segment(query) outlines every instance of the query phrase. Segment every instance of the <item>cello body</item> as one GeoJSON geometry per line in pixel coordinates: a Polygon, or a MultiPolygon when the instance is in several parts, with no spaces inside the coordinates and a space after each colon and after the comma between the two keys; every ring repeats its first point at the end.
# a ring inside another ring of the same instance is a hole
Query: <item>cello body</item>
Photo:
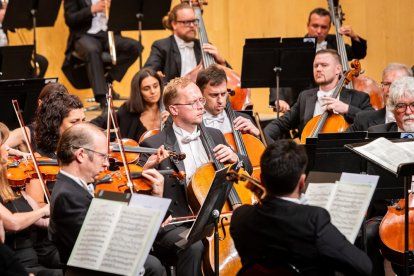
{"type": "MultiPolygon", "coordinates": [[[[396,205],[387,207],[389,208],[380,225],[379,233],[381,241],[381,251],[383,256],[391,262],[403,266],[404,254],[404,241],[405,235],[404,231],[405,219],[405,199],[400,199],[396,205]]],[[[409,241],[408,250],[414,250],[414,207],[412,207],[412,201],[413,197],[410,193],[409,200],[409,241]]],[[[410,266],[413,264],[411,261],[410,266]]]]}
{"type": "MultiPolygon", "coordinates": [[[[331,114],[326,120],[322,128],[321,129],[318,133],[332,133],[345,132],[345,130],[349,127],[349,123],[347,123],[343,116],[338,114],[331,114]]],[[[305,126],[302,132],[301,139],[301,144],[306,144],[306,138],[312,136],[312,133],[320,120],[322,115],[318,115],[318,116],[313,117],[305,126]]]]}

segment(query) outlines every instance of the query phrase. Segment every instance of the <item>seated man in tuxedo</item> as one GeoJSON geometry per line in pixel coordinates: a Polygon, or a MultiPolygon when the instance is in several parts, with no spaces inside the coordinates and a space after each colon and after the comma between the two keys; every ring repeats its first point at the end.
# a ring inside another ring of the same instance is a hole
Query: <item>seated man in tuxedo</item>
{"type": "Polygon", "coordinates": [[[390,92],[388,98],[387,105],[387,109],[392,110],[395,118],[395,122],[391,122],[384,124],[373,126],[368,128],[368,132],[414,132],[414,77],[409,76],[405,76],[393,82],[390,88],[390,92]]]}
{"type": "Polygon", "coordinates": [[[332,112],[343,115],[345,119],[348,123],[352,123],[357,113],[363,110],[374,110],[371,106],[368,94],[351,89],[344,88],[340,94],[339,98],[333,98],[332,95],[338,85],[342,71],[342,67],[339,55],[335,50],[329,49],[321,50],[315,54],[315,58],[313,64],[313,73],[315,82],[319,85],[319,88],[309,89],[300,93],[298,100],[292,107],[292,108],[281,117],[272,121],[265,127],[264,132],[268,145],[293,129],[298,128],[300,135],[306,124],[314,117],[321,114],[325,111],[332,112]]]}
{"type": "MultiPolygon", "coordinates": [[[[391,122],[395,121],[393,110],[391,110],[386,106],[379,110],[375,110],[365,111],[358,113],[355,118],[354,123],[348,128],[347,132],[360,131],[367,131],[369,127],[377,125],[391,122]]],[[[389,63],[383,72],[381,86],[383,91],[384,103],[386,104],[388,99],[389,93],[389,89],[392,83],[396,80],[404,76],[412,76],[412,71],[406,65],[397,63],[389,63]]]]}
{"type": "MultiPolygon", "coordinates": [[[[329,34],[330,29],[332,24],[332,20],[329,11],[323,8],[315,8],[309,13],[307,25],[307,33],[304,37],[317,37],[317,42],[316,51],[324,49],[332,49],[336,50],[338,49],[335,35],[329,34]]],[[[348,60],[357,59],[362,59],[366,56],[367,50],[367,41],[357,35],[352,27],[343,25],[340,29],[340,35],[344,35],[351,38],[351,45],[345,44],[346,52],[348,60]]],[[[287,112],[296,101],[300,91],[307,87],[283,87],[280,92],[280,97],[279,104],[281,112],[287,112]]],[[[269,100],[271,105],[276,105],[276,89],[271,87],[269,100]]]]}
{"type": "MultiPolygon", "coordinates": [[[[92,184],[99,173],[109,166],[107,150],[107,140],[105,135],[100,128],[88,123],[82,123],[73,126],[64,131],[59,142],[57,149],[57,155],[61,169],[57,177],[56,183],[52,195],[50,203],[50,212],[49,237],[55,244],[58,250],[62,263],[66,264],[69,258],[94,195],[94,189],[92,184]]],[[[163,176],[154,170],[143,172],[143,174],[154,187],[153,192],[156,197],[162,195],[162,190],[164,180],[163,176]]],[[[160,276],[165,273],[164,269],[158,259],[151,255],[149,255],[144,265],[146,275],[160,276]]]]}
{"type": "MultiPolygon", "coordinates": [[[[139,42],[130,38],[123,37],[120,33],[114,33],[114,41],[116,52],[116,65],[112,66],[107,75],[105,75],[103,61],[101,56],[103,51],[108,52],[109,48],[107,18],[104,11],[109,8],[110,1],[106,0],[94,0],[90,1],[82,0],[64,0],[64,13],[65,21],[70,30],[64,62],[62,69],[67,76],[71,75],[73,53],[74,51],[86,62],[87,76],[95,97],[95,101],[99,103],[103,109],[106,104],[106,95],[108,91],[108,87],[107,83],[112,83],[113,79],[120,82],[130,66],[135,62],[143,48],[139,42]]],[[[119,94],[113,94],[114,98],[119,98],[119,94]]]]}
{"type": "Polygon", "coordinates": [[[305,170],[307,162],[307,157],[304,147],[291,140],[279,140],[267,147],[261,158],[261,181],[266,191],[266,195],[260,204],[252,205],[242,205],[233,212],[230,228],[230,232],[238,252],[244,265],[261,257],[265,257],[290,263],[294,265],[304,275],[333,275],[337,271],[350,275],[371,275],[372,264],[367,255],[349,242],[331,222],[329,213],[324,209],[319,207],[306,205],[302,199],[301,194],[305,187],[305,170]]]}

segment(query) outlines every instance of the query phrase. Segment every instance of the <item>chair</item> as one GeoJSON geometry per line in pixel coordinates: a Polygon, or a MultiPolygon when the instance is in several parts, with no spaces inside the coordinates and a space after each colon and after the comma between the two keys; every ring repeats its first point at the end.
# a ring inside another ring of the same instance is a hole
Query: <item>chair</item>
{"type": "Polygon", "coordinates": [[[237,276],[264,276],[269,275],[293,276],[297,276],[302,275],[298,269],[292,264],[288,262],[281,260],[266,257],[262,257],[255,260],[251,261],[242,267],[237,274],[237,276]]]}

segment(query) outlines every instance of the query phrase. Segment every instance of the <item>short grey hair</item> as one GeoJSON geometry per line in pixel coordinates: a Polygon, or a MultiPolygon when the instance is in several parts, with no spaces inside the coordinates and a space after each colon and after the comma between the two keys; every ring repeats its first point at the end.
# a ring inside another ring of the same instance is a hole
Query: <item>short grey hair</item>
{"type": "Polygon", "coordinates": [[[390,110],[393,110],[398,102],[401,98],[406,96],[414,98],[414,77],[410,76],[406,76],[398,79],[399,80],[394,81],[390,87],[390,91],[388,99],[387,105],[390,110]]]}
{"type": "Polygon", "coordinates": [[[385,68],[383,71],[383,76],[388,73],[392,71],[397,71],[402,70],[400,71],[405,71],[407,77],[408,76],[413,76],[413,72],[412,71],[407,65],[399,63],[389,63],[385,68]]]}

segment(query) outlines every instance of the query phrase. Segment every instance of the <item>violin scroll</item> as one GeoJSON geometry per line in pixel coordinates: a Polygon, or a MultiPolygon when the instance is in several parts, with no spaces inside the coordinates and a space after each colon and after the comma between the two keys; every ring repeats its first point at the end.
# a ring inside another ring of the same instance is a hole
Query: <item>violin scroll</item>
{"type": "Polygon", "coordinates": [[[253,193],[260,201],[263,200],[266,195],[266,191],[262,184],[256,179],[245,174],[236,172],[237,171],[232,170],[227,173],[226,178],[228,181],[232,181],[233,182],[238,183],[238,181],[246,181],[246,188],[247,188],[253,192],[253,193]]]}

